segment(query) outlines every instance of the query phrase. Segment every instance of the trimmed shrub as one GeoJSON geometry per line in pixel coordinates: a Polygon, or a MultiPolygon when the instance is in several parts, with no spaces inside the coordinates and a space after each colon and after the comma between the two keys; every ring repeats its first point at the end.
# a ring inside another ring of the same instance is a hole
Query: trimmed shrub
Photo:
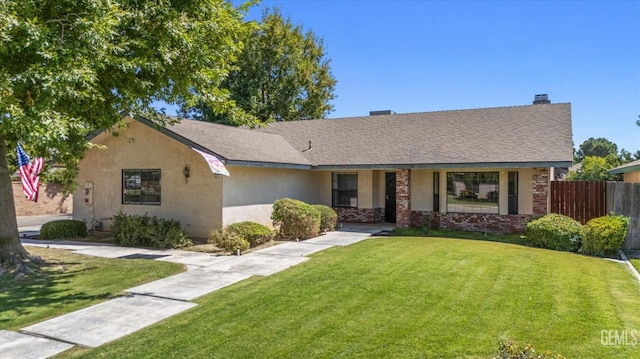
{"type": "Polygon", "coordinates": [[[266,243],[272,240],[274,235],[273,231],[267,227],[261,224],[253,222],[247,221],[242,222],[234,223],[226,227],[226,231],[236,234],[241,237],[245,239],[249,242],[252,247],[264,243],[266,243]]]}
{"type": "Polygon", "coordinates": [[[524,346],[511,342],[505,343],[500,343],[498,352],[498,356],[494,356],[494,359],[549,359],[553,358],[560,359],[567,359],[560,354],[555,354],[548,352],[537,353],[533,346],[529,344],[525,344],[524,346]]]}
{"type": "Polygon", "coordinates": [[[626,237],[629,218],[624,216],[609,215],[592,219],[583,226],[582,231],[582,252],[594,255],[603,255],[609,252],[616,251],[620,249],[626,237]]]}
{"type": "Polygon", "coordinates": [[[314,237],[318,235],[320,231],[321,215],[319,210],[308,204],[298,200],[287,198],[278,200],[274,204],[271,218],[273,221],[274,227],[278,228],[279,236],[284,239],[294,240],[295,239],[302,240],[314,237]]]}
{"type": "Polygon", "coordinates": [[[87,228],[85,222],[76,220],[56,220],[43,224],[40,231],[40,239],[54,239],[77,238],[83,238],[87,237],[87,228]]]}
{"type": "Polygon", "coordinates": [[[192,245],[192,241],[188,238],[182,229],[179,221],[168,219],[162,219],[155,216],[141,215],[129,215],[119,211],[113,218],[113,222],[111,226],[111,231],[115,239],[120,245],[127,246],[137,246],[157,248],[180,248],[192,245]]]}
{"type": "Polygon", "coordinates": [[[227,251],[234,253],[238,250],[242,251],[246,250],[250,248],[250,243],[246,239],[235,233],[225,229],[221,229],[212,231],[208,238],[208,243],[214,244],[220,248],[224,249],[227,251]]]}
{"type": "Polygon", "coordinates": [[[315,204],[317,205],[311,205],[315,208],[320,211],[321,219],[320,227],[320,231],[328,232],[329,231],[334,231],[336,227],[337,223],[337,218],[338,218],[337,214],[334,209],[325,205],[321,205],[315,204]]]}
{"type": "Polygon", "coordinates": [[[528,222],[525,227],[525,233],[528,243],[533,246],[557,250],[577,252],[581,247],[581,224],[577,221],[567,216],[556,214],[548,214],[542,217],[534,219],[528,222]]]}

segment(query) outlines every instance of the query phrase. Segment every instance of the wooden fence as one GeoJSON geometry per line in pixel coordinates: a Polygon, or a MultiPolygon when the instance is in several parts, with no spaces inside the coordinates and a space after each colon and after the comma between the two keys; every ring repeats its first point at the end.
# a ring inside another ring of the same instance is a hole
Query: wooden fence
{"type": "Polygon", "coordinates": [[[640,183],[607,182],[607,212],[612,212],[619,215],[623,215],[629,217],[630,221],[628,226],[626,239],[623,245],[623,249],[631,249],[640,250],[640,183]]]}
{"type": "Polygon", "coordinates": [[[593,218],[603,216],[607,214],[607,182],[599,181],[552,181],[550,189],[550,208],[551,212],[568,216],[575,219],[583,224],[593,218]]]}

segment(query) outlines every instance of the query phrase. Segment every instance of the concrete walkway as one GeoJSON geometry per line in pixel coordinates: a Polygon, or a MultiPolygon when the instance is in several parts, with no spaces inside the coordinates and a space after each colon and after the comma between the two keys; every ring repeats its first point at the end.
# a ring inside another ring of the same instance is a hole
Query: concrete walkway
{"type": "Polygon", "coordinates": [[[110,258],[145,258],[185,264],[187,268],[186,272],[125,290],[129,295],[114,299],[74,312],[20,329],[18,333],[0,329],[0,358],[48,358],[69,349],[74,345],[86,347],[96,347],[129,334],[197,305],[189,301],[255,275],[268,276],[308,260],[307,255],[335,246],[344,246],[361,241],[382,230],[389,229],[389,225],[376,225],[346,225],[340,230],[301,242],[289,242],[259,250],[240,256],[223,256],[178,250],[155,250],[66,241],[46,241],[23,239],[25,245],[67,249],[82,254],[110,258]]]}

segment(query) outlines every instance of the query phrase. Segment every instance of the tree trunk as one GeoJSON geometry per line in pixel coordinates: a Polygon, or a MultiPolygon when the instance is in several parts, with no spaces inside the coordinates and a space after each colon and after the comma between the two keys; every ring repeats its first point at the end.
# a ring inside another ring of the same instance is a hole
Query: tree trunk
{"type": "Polygon", "coordinates": [[[0,230],[0,266],[7,264],[12,264],[17,266],[28,260],[32,259],[30,255],[22,245],[19,236],[11,179],[11,174],[8,168],[8,163],[6,154],[7,146],[4,138],[0,133],[0,230]]]}

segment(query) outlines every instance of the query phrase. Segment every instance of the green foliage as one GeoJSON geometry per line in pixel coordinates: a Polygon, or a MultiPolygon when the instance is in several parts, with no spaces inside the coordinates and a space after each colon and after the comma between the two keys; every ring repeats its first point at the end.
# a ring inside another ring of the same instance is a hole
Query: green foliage
{"type": "Polygon", "coordinates": [[[242,21],[246,5],[237,10],[230,2],[207,0],[192,2],[119,1],[21,0],[0,2],[0,112],[9,119],[0,123],[0,136],[6,139],[11,149],[19,139],[33,148],[31,155],[46,155],[47,159],[73,167],[88,146],[85,135],[99,129],[108,129],[122,119],[121,111],[147,115],[159,121],[158,112],[151,106],[155,100],[191,106],[202,100],[222,112],[232,106],[224,91],[218,87],[232,67],[232,62],[241,49],[242,39],[250,27],[242,21]]]}
{"type": "Polygon", "coordinates": [[[532,220],[527,223],[525,227],[525,234],[530,245],[543,248],[566,251],[572,251],[577,252],[581,246],[581,224],[572,218],[558,214],[549,214],[532,220]]]}
{"type": "Polygon", "coordinates": [[[498,355],[493,357],[496,359],[549,359],[553,358],[560,359],[565,359],[565,357],[559,354],[554,354],[547,352],[537,353],[534,347],[530,344],[526,344],[522,346],[516,343],[510,342],[503,343],[499,345],[498,355]]]}
{"type": "Polygon", "coordinates": [[[626,237],[629,218],[624,216],[609,215],[601,217],[595,218],[586,223],[582,229],[582,240],[583,244],[582,251],[585,253],[595,255],[603,255],[620,249],[626,237]]]}
{"type": "Polygon", "coordinates": [[[40,239],[52,239],[75,238],[83,238],[87,237],[87,228],[85,222],[76,220],[56,220],[43,224],[40,231],[40,239]]]}
{"type": "Polygon", "coordinates": [[[249,242],[251,246],[255,246],[264,243],[266,243],[272,240],[274,235],[273,231],[267,227],[261,224],[253,222],[247,221],[242,222],[234,223],[226,227],[226,230],[231,233],[235,234],[245,239],[249,242]]]}
{"type": "Polygon", "coordinates": [[[120,245],[127,246],[137,246],[159,248],[180,248],[192,245],[192,241],[185,235],[178,220],[162,219],[155,216],[141,215],[130,215],[120,212],[113,217],[113,222],[111,226],[111,231],[115,239],[120,245]]]}
{"type": "MultiPolygon", "coordinates": [[[[271,10],[267,9],[263,14],[259,27],[254,28],[245,41],[245,47],[235,63],[236,69],[232,71],[223,86],[229,90],[231,99],[247,113],[254,117],[257,124],[275,121],[287,121],[324,118],[334,107],[329,103],[334,97],[334,89],[336,82],[330,71],[329,61],[326,57],[322,40],[316,37],[312,31],[304,31],[301,26],[293,25],[289,18],[284,17],[278,9],[271,10]]],[[[227,114],[212,111],[207,104],[201,104],[193,108],[182,108],[183,112],[199,119],[238,126],[246,124],[227,114]]]]}
{"type": "Polygon", "coordinates": [[[216,230],[211,232],[208,238],[208,243],[214,244],[220,248],[224,249],[230,252],[234,253],[238,250],[243,251],[249,249],[250,245],[249,241],[238,234],[224,229],[216,230]]]}
{"type": "Polygon", "coordinates": [[[612,175],[608,173],[608,171],[620,165],[620,161],[616,154],[611,154],[606,157],[588,156],[583,159],[580,167],[577,171],[569,173],[566,180],[577,181],[613,181],[621,179],[619,175],[612,175]]]}
{"type": "Polygon", "coordinates": [[[593,137],[584,141],[579,147],[575,154],[576,162],[580,162],[586,157],[592,156],[599,157],[606,157],[610,155],[617,156],[618,148],[616,144],[604,138],[593,138],[593,137]]]}
{"type": "Polygon", "coordinates": [[[333,208],[323,205],[313,205],[313,207],[317,209],[320,213],[321,217],[320,230],[325,232],[330,231],[334,231],[336,227],[337,223],[337,218],[338,218],[337,214],[333,208]]]}
{"type": "Polygon", "coordinates": [[[284,239],[295,240],[295,239],[302,240],[314,237],[318,235],[320,231],[321,215],[319,210],[310,205],[298,200],[287,198],[278,200],[274,203],[271,218],[275,227],[278,228],[278,233],[280,237],[284,239]]]}
{"type": "MultiPolygon", "coordinates": [[[[43,156],[48,161],[65,165],[69,174],[66,179],[75,178],[79,159],[90,146],[86,136],[97,130],[109,130],[122,123],[122,111],[143,116],[159,124],[168,121],[153,105],[157,101],[188,107],[203,103],[218,112],[241,112],[229,98],[228,92],[219,86],[228,74],[251,26],[242,20],[250,4],[243,4],[236,8],[230,1],[210,0],[191,1],[59,0],[0,0],[0,117],[0,147],[13,151],[20,140],[30,156],[43,156]]],[[[5,151],[0,151],[0,170],[3,177],[0,186],[3,195],[9,196],[11,192],[5,151]]],[[[3,226],[0,230],[0,237],[17,241],[16,229],[3,226]]],[[[0,217],[9,218],[8,211],[14,211],[13,205],[0,207],[0,217]]]]}

